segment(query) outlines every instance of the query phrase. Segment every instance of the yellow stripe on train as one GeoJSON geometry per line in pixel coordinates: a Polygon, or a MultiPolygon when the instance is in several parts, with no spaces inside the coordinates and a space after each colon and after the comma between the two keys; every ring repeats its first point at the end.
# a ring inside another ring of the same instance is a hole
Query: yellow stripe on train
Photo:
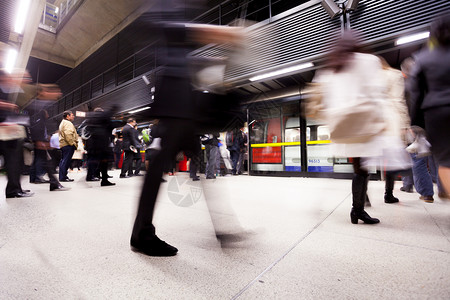
{"type": "MultiPolygon", "coordinates": [[[[251,144],[252,149],[253,148],[270,147],[291,146],[298,146],[302,143],[298,142],[284,142],[280,143],[269,143],[251,144]]],[[[322,144],[330,144],[331,142],[331,140],[320,140],[318,141],[307,141],[307,145],[322,144]]]]}

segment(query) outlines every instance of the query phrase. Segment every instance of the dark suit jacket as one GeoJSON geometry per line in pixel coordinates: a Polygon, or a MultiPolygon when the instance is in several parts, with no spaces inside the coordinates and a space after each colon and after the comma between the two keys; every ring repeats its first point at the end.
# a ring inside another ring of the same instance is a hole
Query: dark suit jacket
{"type": "Polygon", "coordinates": [[[409,105],[411,121],[412,125],[418,125],[423,127],[420,117],[420,110],[428,110],[426,109],[442,106],[450,106],[450,49],[443,47],[436,47],[435,49],[422,51],[415,56],[415,65],[411,75],[407,81],[407,89],[409,93],[410,101],[409,105]]]}
{"type": "Polygon", "coordinates": [[[122,131],[123,139],[123,150],[128,151],[130,151],[130,147],[131,145],[137,148],[139,147],[139,144],[136,137],[136,130],[128,124],[127,124],[123,127],[122,131]]]}

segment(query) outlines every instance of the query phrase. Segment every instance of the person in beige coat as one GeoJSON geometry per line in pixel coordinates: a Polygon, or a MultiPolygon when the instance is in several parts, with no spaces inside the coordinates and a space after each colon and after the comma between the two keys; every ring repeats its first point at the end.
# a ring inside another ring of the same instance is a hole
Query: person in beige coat
{"type": "Polygon", "coordinates": [[[71,160],[75,150],[78,148],[78,135],[75,127],[72,123],[75,117],[71,111],[63,111],[63,119],[60,124],[59,129],[59,136],[60,148],[62,155],[59,167],[59,180],[63,182],[70,182],[74,180],[67,177],[67,173],[70,166],[71,160]]]}
{"type": "Polygon", "coordinates": [[[380,57],[383,70],[383,76],[386,83],[386,88],[385,92],[386,100],[384,108],[384,113],[387,126],[384,133],[389,142],[389,147],[384,150],[383,157],[389,166],[389,168],[386,172],[386,179],[384,199],[385,203],[393,203],[400,202],[398,198],[394,197],[393,193],[395,176],[401,171],[406,169],[410,169],[412,165],[409,155],[406,151],[406,140],[405,136],[410,127],[410,119],[405,97],[404,92],[404,79],[402,72],[391,67],[384,59],[380,57]]]}
{"type": "MultiPolygon", "coordinates": [[[[329,57],[328,68],[317,72],[313,81],[319,84],[322,94],[322,104],[324,108],[322,117],[329,126],[331,133],[335,125],[334,120],[338,117],[335,112],[350,111],[355,104],[368,103],[380,109],[381,115],[385,100],[384,93],[386,86],[383,76],[381,61],[374,55],[362,53],[354,32],[348,30],[339,40],[329,57]]],[[[384,146],[382,132],[386,125],[382,117],[377,124],[364,119],[354,123],[351,128],[347,128],[348,135],[352,135],[359,128],[380,128],[379,133],[371,138],[359,142],[353,141],[338,140],[332,136],[331,152],[336,157],[345,157],[352,158],[354,173],[352,183],[352,209],[350,215],[352,224],[357,224],[359,219],[367,224],[375,224],[381,222],[376,218],[372,218],[364,209],[365,202],[367,195],[367,188],[369,175],[364,163],[367,158],[378,158],[382,156],[384,146]]]]}

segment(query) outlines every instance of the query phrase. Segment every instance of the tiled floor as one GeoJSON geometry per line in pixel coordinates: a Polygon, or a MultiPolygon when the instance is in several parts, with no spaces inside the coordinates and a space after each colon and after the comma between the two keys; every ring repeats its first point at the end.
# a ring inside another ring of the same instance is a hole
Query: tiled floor
{"type": "MultiPolygon", "coordinates": [[[[158,236],[180,249],[177,256],[166,258],[149,257],[129,251],[129,239],[143,176],[119,180],[117,171],[112,171],[114,187],[100,187],[98,183],[85,183],[83,173],[69,173],[76,181],[64,184],[73,188],[64,192],[48,192],[48,185],[31,185],[23,177],[23,188],[30,188],[36,193],[33,198],[0,199],[0,299],[450,299],[450,203],[437,198],[432,204],[419,201],[419,195],[400,192],[398,182],[394,194],[402,201],[397,204],[384,204],[383,199],[384,182],[369,182],[369,194],[372,204],[367,210],[372,216],[380,218],[381,223],[376,225],[351,224],[349,217],[351,198],[349,180],[236,176],[194,184],[181,172],[162,185],[155,220],[158,236]],[[222,249],[215,237],[212,219],[223,230],[234,231],[241,226],[249,232],[247,240],[222,249]],[[210,214],[201,192],[208,194],[210,214]],[[226,202],[232,206],[234,214],[226,207],[226,202]]],[[[7,180],[2,175],[0,185],[4,189],[7,180]]]]}

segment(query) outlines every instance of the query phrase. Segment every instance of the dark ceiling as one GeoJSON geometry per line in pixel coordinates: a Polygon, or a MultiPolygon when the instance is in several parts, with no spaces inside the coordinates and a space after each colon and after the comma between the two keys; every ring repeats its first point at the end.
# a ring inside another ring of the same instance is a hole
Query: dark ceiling
{"type": "Polygon", "coordinates": [[[72,69],[70,68],[39,59],[34,57],[30,57],[27,65],[27,69],[29,72],[34,83],[56,83],[58,79],[59,79],[72,69]]]}

